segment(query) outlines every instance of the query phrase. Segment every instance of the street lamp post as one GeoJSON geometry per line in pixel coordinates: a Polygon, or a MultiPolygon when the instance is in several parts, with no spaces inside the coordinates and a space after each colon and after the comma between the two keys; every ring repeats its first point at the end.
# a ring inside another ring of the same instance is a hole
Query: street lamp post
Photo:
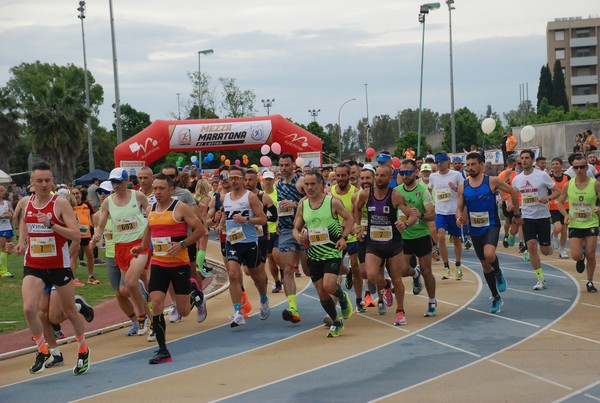
{"type": "Polygon", "coordinates": [[[275,101],[275,99],[264,99],[260,101],[262,102],[264,107],[265,107],[267,111],[267,115],[270,115],[270,109],[275,101]]]}
{"type": "Polygon", "coordinates": [[[311,109],[313,110],[308,110],[308,111],[311,115],[313,117],[313,121],[316,122],[316,119],[320,111],[320,109],[314,110],[316,109],[311,109]]]}
{"type": "Polygon", "coordinates": [[[423,24],[422,35],[421,63],[420,74],[420,89],[419,102],[418,125],[418,134],[417,155],[420,155],[421,136],[422,128],[422,97],[423,75],[424,51],[425,22],[425,16],[432,10],[440,8],[440,3],[427,3],[420,6],[419,22],[423,24]]]}
{"type": "Polygon", "coordinates": [[[88,152],[89,156],[88,160],[89,170],[91,173],[95,168],[95,164],[93,150],[93,146],[91,114],[91,106],[89,90],[89,85],[87,63],[85,42],[84,25],[83,21],[85,17],[85,1],[79,1],[79,6],[77,9],[79,13],[78,17],[81,21],[82,36],[83,50],[84,72],[84,81],[85,89],[86,105],[89,114],[87,120],[88,146],[88,152]]]}
{"type": "Polygon", "coordinates": [[[114,85],[115,87],[115,102],[114,104],[116,120],[117,144],[119,144],[123,142],[122,133],[121,117],[120,102],[120,96],[118,74],[117,56],[116,47],[116,42],[114,25],[114,21],[112,0],[109,0],[110,21],[111,27],[112,48],[113,60],[114,85]]]}
{"type": "Polygon", "coordinates": [[[342,137],[341,121],[340,119],[341,115],[341,111],[344,106],[348,103],[357,99],[355,97],[344,102],[340,107],[338,113],[338,129],[339,139],[338,137],[339,143],[339,160],[341,163],[342,159],[341,154],[342,144],[341,135],[342,137]]]}
{"type": "Polygon", "coordinates": [[[178,113],[178,120],[181,120],[180,105],[180,93],[176,93],[177,97],[178,113]]]}
{"type": "Polygon", "coordinates": [[[364,84],[365,88],[365,92],[366,110],[366,114],[367,122],[365,132],[365,140],[366,138],[365,148],[369,148],[369,143],[370,123],[369,111],[368,92],[368,84],[366,83],[364,84]]]}
{"type": "Polygon", "coordinates": [[[450,68],[450,84],[451,106],[451,143],[452,153],[456,153],[456,141],[455,120],[454,97],[453,72],[453,63],[452,40],[452,17],[451,19],[452,11],[456,8],[452,5],[454,4],[454,0],[447,0],[446,3],[448,5],[449,17],[449,46],[450,68]]]}
{"type": "Polygon", "coordinates": [[[213,54],[215,50],[211,49],[205,49],[207,50],[202,50],[198,51],[198,116],[200,120],[202,117],[202,98],[201,81],[202,83],[201,74],[201,55],[206,55],[213,54]]]}

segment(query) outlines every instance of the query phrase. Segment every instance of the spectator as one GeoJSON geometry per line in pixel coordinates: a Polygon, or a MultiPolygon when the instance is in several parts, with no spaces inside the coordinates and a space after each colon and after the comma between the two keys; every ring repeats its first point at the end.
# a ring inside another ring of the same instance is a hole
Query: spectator
{"type": "Polygon", "coordinates": [[[509,156],[515,153],[516,147],[518,142],[516,138],[513,135],[511,131],[508,131],[507,134],[506,145],[506,149],[507,153],[509,156]]]}
{"type": "Polygon", "coordinates": [[[573,148],[573,152],[576,153],[582,153],[584,141],[583,136],[581,133],[577,133],[575,136],[575,145],[573,148]]]}
{"type": "Polygon", "coordinates": [[[582,150],[585,154],[589,151],[594,151],[598,149],[598,141],[595,135],[594,136],[591,130],[592,129],[587,129],[584,133],[584,143],[582,147],[582,150]]]}

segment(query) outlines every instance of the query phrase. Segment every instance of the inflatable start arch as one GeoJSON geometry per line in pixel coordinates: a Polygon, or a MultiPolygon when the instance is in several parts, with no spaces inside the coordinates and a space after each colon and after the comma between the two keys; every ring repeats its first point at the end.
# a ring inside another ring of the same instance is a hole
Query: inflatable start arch
{"type": "Polygon", "coordinates": [[[211,151],[220,150],[252,148],[258,148],[265,144],[280,143],[282,152],[291,152],[296,157],[303,157],[306,162],[315,166],[321,166],[322,144],[321,139],[289,121],[280,115],[273,116],[220,119],[184,120],[157,120],[145,129],[116,147],[114,153],[116,167],[123,167],[136,171],[143,166],[148,165],[169,152],[211,151]]]}

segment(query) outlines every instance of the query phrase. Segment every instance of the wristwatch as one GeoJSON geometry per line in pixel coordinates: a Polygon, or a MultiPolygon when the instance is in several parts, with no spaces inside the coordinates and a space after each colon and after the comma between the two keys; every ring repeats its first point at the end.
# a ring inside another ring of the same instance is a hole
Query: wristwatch
{"type": "Polygon", "coordinates": [[[346,241],[348,241],[348,236],[343,236],[343,239],[346,241]]]}
{"type": "Polygon", "coordinates": [[[51,229],[52,228],[54,227],[55,223],[53,220],[49,220],[49,224],[47,228],[51,229]]]}
{"type": "Polygon", "coordinates": [[[521,213],[517,213],[519,214],[513,214],[513,217],[516,218],[521,218],[522,214],[521,216],[521,213]]]}
{"type": "Polygon", "coordinates": [[[180,244],[183,249],[186,249],[188,245],[187,245],[185,241],[181,241],[180,244]]]}

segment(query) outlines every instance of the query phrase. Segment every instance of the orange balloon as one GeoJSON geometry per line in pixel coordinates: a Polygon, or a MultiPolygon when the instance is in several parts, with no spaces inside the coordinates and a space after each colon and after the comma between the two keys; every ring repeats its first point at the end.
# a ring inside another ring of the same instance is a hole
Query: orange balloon
{"type": "Polygon", "coordinates": [[[220,159],[221,157],[221,161],[225,161],[226,160],[226,156],[225,155],[221,155],[220,159]]]}
{"type": "Polygon", "coordinates": [[[231,162],[229,159],[225,159],[225,161],[224,161],[226,166],[230,166],[231,162]]]}

